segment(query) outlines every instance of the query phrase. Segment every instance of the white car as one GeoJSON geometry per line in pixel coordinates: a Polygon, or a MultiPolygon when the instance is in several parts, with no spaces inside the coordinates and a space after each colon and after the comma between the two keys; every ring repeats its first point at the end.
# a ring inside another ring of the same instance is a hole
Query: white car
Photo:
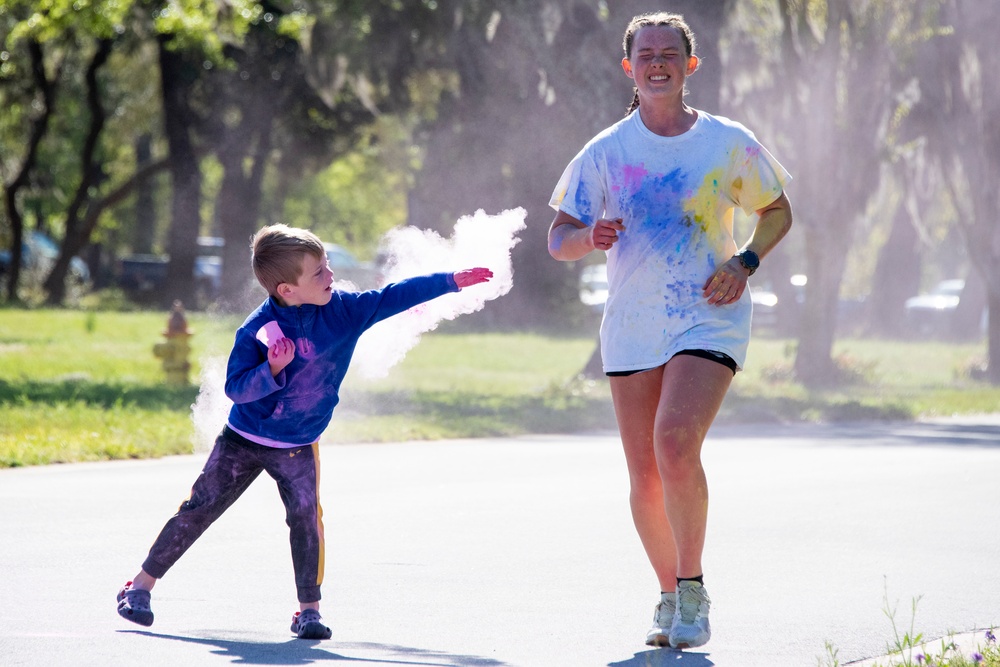
{"type": "Polygon", "coordinates": [[[580,278],[579,297],[582,303],[595,313],[602,313],[608,296],[608,286],[607,267],[605,263],[585,266],[582,270],[580,278]]]}
{"type": "MultiPolygon", "coordinates": [[[[927,336],[949,336],[958,334],[956,315],[966,283],[964,279],[949,279],[939,282],[931,292],[906,299],[904,306],[907,322],[911,332],[927,336]]],[[[984,309],[980,324],[982,331],[986,329],[986,313],[984,309]]]]}

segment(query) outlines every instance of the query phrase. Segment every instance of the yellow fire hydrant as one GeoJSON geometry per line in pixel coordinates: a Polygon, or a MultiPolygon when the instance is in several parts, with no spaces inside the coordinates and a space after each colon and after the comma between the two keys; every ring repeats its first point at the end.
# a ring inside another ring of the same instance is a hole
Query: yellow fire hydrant
{"type": "Polygon", "coordinates": [[[153,352],[155,356],[162,359],[162,366],[166,374],[168,384],[187,385],[190,363],[188,359],[190,352],[189,338],[194,333],[188,328],[182,301],[174,301],[167,328],[163,335],[167,341],[154,345],[153,352]]]}

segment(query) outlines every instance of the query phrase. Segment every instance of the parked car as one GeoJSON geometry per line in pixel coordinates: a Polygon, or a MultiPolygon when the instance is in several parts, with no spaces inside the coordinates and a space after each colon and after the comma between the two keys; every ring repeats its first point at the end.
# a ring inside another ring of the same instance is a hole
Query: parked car
{"type": "MultiPolygon", "coordinates": [[[[22,244],[22,272],[31,276],[39,282],[45,279],[59,256],[59,247],[57,243],[42,232],[36,231],[29,231],[24,236],[22,244]]],[[[70,282],[78,286],[88,286],[91,281],[90,271],[86,263],[79,257],[72,257],[67,276],[70,282]]],[[[0,253],[0,276],[5,276],[9,270],[12,258],[9,249],[2,249],[0,253]]]]}
{"type": "MultiPolygon", "coordinates": [[[[967,319],[964,326],[959,320],[959,308],[967,282],[962,279],[947,279],[941,281],[928,293],[918,295],[905,300],[904,309],[909,330],[917,335],[940,337],[963,336],[969,333],[960,329],[970,329],[967,319]]],[[[985,332],[987,315],[985,307],[978,316],[980,332],[985,332]]]]}
{"type": "Polygon", "coordinates": [[[579,297],[582,303],[592,311],[598,314],[603,313],[604,306],[608,296],[608,280],[606,263],[585,266],[581,272],[579,286],[579,297]]]}
{"type": "Polygon", "coordinates": [[[365,290],[379,287],[384,279],[381,272],[374,263],[360,261],[348,250],[342,246],[328,242],[324,244],[328,261],[336,282],[346,281],[351,283],[359,289],[365,290]]]}
{"type": "Polygon", "coordinates": [[[751,299],[753,306],[752,324],[756,333],[763,329],[773,332],[776,328],[778,321],[778,306],[779,300],[777,295],[773,292],[762,287],[751,286],[751,299]]]}
{"type": "MultiPolygon", "coordinates": [[[[132,300],[142,303],[153,302],[166,283],[169,255],[145,254],[135,254],[124,257],[119,261],[118,284],[132,300]]],[[[203,307],[216,298],[221,290],[222,263],[221,250],[225,241],[219,237],[204,236],[196,238],[197,250],[194,268],[195,287],[194,306],[203,307]]]]}
{"type": "MultiPolygon", "coordinates": [[[[121,258],[119,265],[119,284],[131,299],[144,303],[153,301],[165,284],[169,255],[137,254],[121,258]]],[[[222,258],[223,238],[210,236],[197,237],[197,251],[194,268],[195,288],[194,302],[196,307],[204,307],[220,296],[222,279],[222,258]]],[[[371,263],[361,262],[348,250],[342,246],[331,243],[324,243],[328,260],[333,271],[335,281],[348,281],[363,290],[377,287],[381,282],[381,273],[371,263]]]]}

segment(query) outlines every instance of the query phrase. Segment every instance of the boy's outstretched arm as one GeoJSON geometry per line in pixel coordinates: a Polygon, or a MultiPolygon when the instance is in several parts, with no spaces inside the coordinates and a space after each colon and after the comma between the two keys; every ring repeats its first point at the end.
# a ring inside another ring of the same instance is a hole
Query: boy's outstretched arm
{"type": "Polygon", "coordinates": [[[493,276],[493,272],[487,268],[478,267],[461,271],[454,273],[454,280],[459,289],[469,286],[489,281],[493,276]]]}

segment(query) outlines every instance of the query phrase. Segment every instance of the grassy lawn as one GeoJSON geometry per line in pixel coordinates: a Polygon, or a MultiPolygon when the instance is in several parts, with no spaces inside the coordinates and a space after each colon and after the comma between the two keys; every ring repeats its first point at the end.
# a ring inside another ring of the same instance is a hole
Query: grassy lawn
{"type": "MultiPolygon", "coordinates": [[[[222,384],[217,365],[224,363],[240,318],[192,313],[188,319],[193,330],[191,386],[166,386],[160,362],[151,352],[166,324],[166,313],[53,310],[0,310],[0,467],[105,459],[153,457],[192,451],[194,428],[191,406],[198,400],[202,363],[217,370],[205,386],[217,395],[222,384]]],[[[594,346],[594,337],[582,335],[429,333],[385,379],[367,380],[350,374],[325,442],[370,442],[562,432],[615,428],[607,382],[578,377],[594,346]]],[[[751,346],[747,371],[738,375],[718,421],[763,421],[893,419],[996,411],[1000,405],[1000,389],[971,379],[969,369],[982,360],[985,344],[952,345],[890,341],[849,340],[838,343],[834,353],[851,382],[835,390],[810,391],[792,380],[793,341],[757,338],[751,346]]],[[[220,422],[208,424],[210,433],[222,426],[220,422]]]]}

